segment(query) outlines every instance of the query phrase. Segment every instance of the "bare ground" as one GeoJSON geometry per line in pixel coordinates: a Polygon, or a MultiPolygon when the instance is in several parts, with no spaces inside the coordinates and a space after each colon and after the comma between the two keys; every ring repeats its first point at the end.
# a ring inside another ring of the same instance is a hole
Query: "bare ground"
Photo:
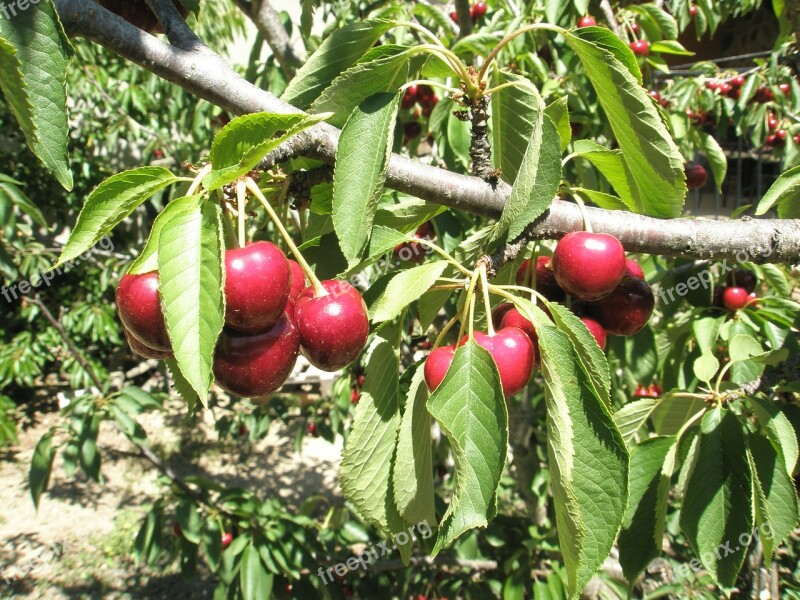
{"type": "MultiPolygon", "coordinates": [[[[19,443],[11,452],[0,456],[0,542],[0,599],[13,597],[55,600],[78,598],[211,598],[215,584],[208,572],[187,583],[174,568],[150,572],[133,564],[130,553],[141,519],[163,490],[156,470],[134,452],[135,448],[112,426],[104,423],[98,441],[103,453],[102,486],[88,480],[79,473],[66,479],[57,456],[48,492],[43,496],[37,513],[32,503],[27,484],[27,471],[33,451],[41,435],[61,418],[58,413],[43,414],[41,421],[21,433],[19,443]]],[[[262,495],[276,494],[291,506],[312,495],[323,494],[333,502],[340,502],[337,477],[340,448],[320,439],[305,437],[301,454],[294,451],[294,432],[278,421],[272,423],[268,437],[254,445],[219,442],[209,414],[202,423],[185,421],[185,407],[174,401],[165,412],[140,416],[153,448],[181,475],[195,474],[210,477],[226,485],[244,487],[262,495]]]]}

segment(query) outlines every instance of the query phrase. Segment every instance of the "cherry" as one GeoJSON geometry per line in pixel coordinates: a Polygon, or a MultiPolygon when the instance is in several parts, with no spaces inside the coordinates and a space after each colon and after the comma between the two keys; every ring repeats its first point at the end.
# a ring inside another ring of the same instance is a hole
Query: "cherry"
{"type": "Polygon", "coordinates": [[[433,350],[428,356],[425,362],[424,369],[424,377],[427,385],[430,391],[434,391],[441,383],[444,379],[452,363],[455,352],[455,346],[441,346],[433,350]]]}
{"type": "Polygon", "coordinates": [[[687,108],[685,112],[686,116],[690,119],[695,119],[695,112],[693,109],[689,108],[687,108]]]}
{"type": "Polygon", "coordinates": [[[477,20],[484,17],[486,13],[488,8],[486,3],[482,1],[478,1],[473,4],[470,8],[470,16],[473,21],[477,20]]]}
{"type": "Polygon", "coordinates": [[[693,4],[689,6],[689,13],[691,17],[695,17],[698,14],[699,10],[697,6],[693,4]]]}
{"type": "Polygon", "coordinates": [[[238,429],[238,435],[241,437],[246,436],[249,432],[248,428],[243,424],[241,424],[238,429]]]}
{"type": "Polygon", "coordinates": [[[289,298],[292,285],[292,271],[288,261],[282,251],[271,242],[261,241],[250,244],[243,248],[227,250],[225,256],[225,295],[226,301],[225,322],[228,327],[246,333],[257,333],[273,326],[284,312],[289,298]]]}
{"type": "Polygon", "coordinates": [[[333,371],[339,370],[354,360],[365,346],[369,333],[369,325],[366,306],[363,299],[357,290],[347,282],[332,280],[322,281],[322,285],[328,293],[322,296],[317,296],[313,286],[306,288],[297,299],[295,306],[295,318],[300,338],[301,350],[311,363],[322,370],[333,371]]]}
{"type": "Polygon", "coordinates": [[[164,151],[160,149],[154,149],[153,154],[154,158],[158,159],[162,159],[164,156],[164,151]]]}
{"type": "Polygon", "coordinates": [[[291,272],[291,285],[289,293],[289,297],[287,302],[286,309],[287,314],[293,317],[294,313],[294,305],[298,297],[307,286],[306,277],[304,272],[300,264],[293,260],[288,260],[289,265],[291,272]]]}
{"type": "Polygon", "coordinates": [[[616,335],[630,336],[640,331],[647,323],[654,309],[655,301],[651,288],[645,281],[632,277],[625,277],[612,293],[598,301],[590,304],[588,308],[590,315],[596,319],[608,333],[616,335]]]}
{"type": "Polygon", "coordinates": [[[587,15],[580,18],[577,23],[577,27],[580,28],[588,27],[592,26],[596,26],[596,21],[594,17],[590,15],[587,15]]]}
{"type": "Polygon", "coordinates": [[[769,130],[770,131],[774,131],[778,128],[779,124],[779,122],[775,115],[771,114],[768,117],[767,122],[767,126],[769,130]]]}
{"type": "Polygon", "coordinates": [[[721,95],[726,95],[730,93],[733,88],[732,87],[729,82],[723,82],[719,84],[718,90],[721,95]]]}
{"type": "Polygon", "coordinates": [[[778,87],[785,97],[789,98],[791,95],[791,87],[789,83],[782,83],[778,85],[778,87]]]}
{"type": "Polygon", "coordinates": [[[617,238],[609,234],[585,232],[570,232],[558,242],[552,258],[552,264],[556,279],[561,288],[569,294],[583,300],[595,300],[611,293],[621,281],[625,268],[625,256],[623,247],[617,238]]]}
{"type": "Polygon", "coordinates": [[[754,95],[754,101],[758,103],[765,103],[770,102],[776,100],[773,92],[770,88],[766,87],[758,87],[754,95]]]}
{"type": "Polygon", "coordinates": [[[634,35],[638,35],[640,32],[641,28],[638,22],[634,21],[630,23],[630,27],[631,31],[634,35]]]}
{"type": "Polygon", "coordinates": [[[183,533],[181,528],[178,522],[174,522],[173,524],[172,531],[173,535],[178,538],[182,538],[183,537],[183,533]]]}
{"type": "Polygon", "coordinates": [[[398,263],[407,262],[420,263],[424,262],[426,256],[424,246],[414,240],[398,244],[393,250],[393,255],[398,263]]]}
{"type": "Polygon", "coordinates": [[[741,89],[732,87],[728,93],[727,94],[728,97],[737,100],[741,97],[741,89]]]}
{"type": "Polygon", "coordinates": [[[129,274],[122,277],[116,291],[116,302],[119,315],[122,322],[128,331],[141,342],[156,350],[169,351],[171,347],[161,306],[158,288],[158,273],[154,271],[143,274],[129,274]]]}
{"type": "MultiPolygon", "coordinates": [[[[489,352],[497,367],[504,395],[510,397],[516,394],[525,388],[532,373],[536,357],[536,351],[527,334],[515,327],[498,330],[493,336],[482,332],[473,332],[475,342],[489,352]]],[[[469,338],[468,334],[459,342],[459,346],[465,344],[469,338]]]]}
{"type": "Polygon", "coordinates": [[[491,315],[492,321],[494,327],[499,329],[503,318],[507,312],[514,308],[514,304],[510,302],[502,302],[496,306],[492,311],[491,315]]]}
{"type": "Polygon", "coordinates": [[[223,550],[229,547],[231,544],[234,538],[233,534],[229,532],[226,532],[222,534],[221,542],[223,550]]]}
{"type": "Polygon", "coordinates": [[[449,14],[450,18],[454,23],[458,24],[458,16],[456,11],[451,11],[449,14]]]}
{"type": "Polygon", "coordinates": [[[634,397],[645,398],[656,398],[660,397],[663,393],[663,389],[657,384],[652,384],[646,387],[642,384],[638,384],[633,394],[634,397]]]}
{"type": "Polygon", "coordinates": [[[580,320],[582,321],[596,341],[601,350],[604,350],[606,345],[606,332],[602,325],[595,320],[588,317],[581,317],[580,320]]]}
{"type": "Polygon", "coordinates": [[[661,93],[656,90],[653,90],[649,91],[649,94],[655,101],[660,102],[662,99],[661,93]]]}
{"type": "MultiPolygon", "coordinates": [[[[536,266],[536,280],[535,282],[536,290],[546,298],[553,301],[562,301],[566,298],[566,294],[563,289],[559,286],[555,276],[550,256],[538,256],[536,266]]],[[[516,278],[517,285],[525,285],[530,265],[530,260],[525,260],[521,265],[517,273],[516,278]]],[[[533,282],[529,280],[527,285],[533,285],[533,282]]]]}
{"type": "Polygon", "coordinates": [[[748,269],[738,268],[727,275],[727,285],[735,287],[743,287],[749,294],[755,291],[757,280],[755,273],[748,269]]]}
{"type": "Polygon", "coordinates": [[[151,359],[156,359],[160,360],[170,358],[174,355],[170,350],[158,350],[151,347],[138,339],[129,332],[127,328],[123,328],[125,336],[129,346],[134,353],[144,358],[151,359]]]}
{"type": "Polygon", "coordinates": [[[422,132],[422,125],[417,121],[410,121],[405,123],[403,127],[404,137],[404,142],[406,143],[419,137],[422,132]]]}
{"type": "Polygon", "coordinates": [[[712,80],[707,80],[704,85],[708,89],[712,91],[716,91],[719,87],[721,83],[717,80],[711,79],[712,80]]]}
{"type": "Polygon", "coordinates": [[[796,144],[800,145],[800,134],[796,134],[793,139],[794,139],[795,144],[796,144]]]}
{"type": "Polygon", "coordinates": [[[776,138],[782,142],[785,142],[787,135],[787,134],[786,130],[782,129],[778,129],[775,133],[776,138]]]}
{"type": "Polygon", "coordinates": [[[314,437],[318,437],[319,435],[318,428],[315,422],[314,421],[310,421],[307,425],[307,432],[314,437]]]}
{"type": "Polygon", "coordinates": [[[295,364],[299,349],[299,337],[297,329],[288,316],[284,314],[271,329],[257,334],[247,334],[225,329],[221,334],[214,359],[213,369],[218,384],[227,391],[238,396],[249,397],[263,396],[273,392],[282,386],[290,374],[295,364]]]}
{"type": "Polygon", "coordinates": [[[407,87],[404,93],[403,97],[401,101],[401,107],[404,109],[408,109],[414,106],[418,100],[419,94],[419,88],[417,84],[412,84],[407,87]]]}
{"type": "Polygon", "coordinates": [[[635,40],[629,44],[630,49],[632,50],[635,55],[643,57],[647,56],[649,52],[649,42],[646,40],[635,40]]]}
{"type": "Polygon", "coordinates": [[[746,306],[750,301],[749,293],[744,287],[726,287],[723,292],[722,297],[723,304],[727,310],[734,312],[746,306]]]}
{"type": "Polygon", "coordinates": [[[624,276],[634,277],[640,279],[645,280],[645,276],[642,268],[639,263],[632,259],[626,258],[625,263],[625,271],[624,276]]]}
{"type": "Polygon", "coordinates": [[[730,85],[734,87],[735,88],[741,88],[744,84],[746,80],[744,76],[742,75],[738,75],[733,77],[730,79],[730,85]]]}
{"type": "Polygon", "coordinates": [[[439,101],[439,97],[434,94],[427,102],[423,107],[422,111],[422,115],[426,117],[430,117],[434,108],[439,101]]]}
{"type": "Polygon", "coordinates": [[[361,395],[358,390],[359,389],[353,388],[351,390],[351,398],[350,400],[353,405],[357,404],[360,400],[361,395]]]}
{"type": "Polygon", "coordinates": [[[533,368],[538,368],[540,363],[538,352],[538,337],[533,323],[524,316],[514,307],[506,312],[501,322],[500,329],[506,329],[511,327],[515,327],[521,330],[528,336],[532,343],[534,351],[534,363],[533,368]]]}
{"type": "Polygon", "coordinates": [[[359,388],[363,388],[363,387],[365,383],[365,375],[361,374],[357,376],[357,384],[359,388]]]}
{"type": "Polygon", "coordinates": [[[706,184],[708,176],[706,169],[702,165],[695,163],[685,165],[685,171],[687,187],[690,189],[697,189],[701,188],[706,184]]]}

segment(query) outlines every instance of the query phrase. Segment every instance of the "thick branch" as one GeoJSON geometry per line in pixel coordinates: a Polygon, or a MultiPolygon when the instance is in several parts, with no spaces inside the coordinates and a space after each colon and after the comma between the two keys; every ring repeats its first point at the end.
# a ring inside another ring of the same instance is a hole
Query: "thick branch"
{"type": "Polygon", "coordinates": [[[276,59],[287,78],[291,79],[295,75],[296,71],[306,60],[305,49],[294,44],[284,26],[277,11],[273,8],[269,0],[262,0],[259,7],[258,2],[244,2],[240,0],[236,0],[236,3],[254,23],[272,50],[276,59]]]}
{"type": "MultiPolygon", "coordinates": [[[[299,112],[294,108],[241,78],[221,58],[177,49],[143,33],[123,20],[88,0],[56,0],[57,8],[70,35],[87,37],[183,88],[235,114],[265,111],[280,113],[299,112]]],[[[616,235],[628,251],[701,259],[736,259],[738,255],[754,262],[800,262],[800,220],[753,220],[657,219],[623,212],[589,208],[588,212],[595,230],[616,235]]],[[[386,183],[389,187],[425,200],[489,217],[498,217],[510,193],[509,185],[499,182],[495,188],[478,178],[460,175],[393,154],[390,160],[386,183]]],[[[326,124],[320,124],[291,139],[281,151],[286,156],[304,154],[333,164],[340,131],[326,124]]],[[[530,238],[558,238],[569,232],[583,228],[581,216],[575,204],[556,200],[549,211],[529,230],[530,238]]]]}
{"type": "Polygon", "coordinates": [[[458,37],[461,38],[468,36],[472,33],[472,20],[470,8],[470,0],[455,0],[455,8],[459,29],[459,33],[458,37]]]}
{"type": "Polygon", "coordinates": [[[157,17],[171,44],[184,50],[190,51],[194,50],[201,51],[209,51],[205,46],[200,39],[188,26],[175,5],[172,0],[146,0],[151,9],[157,17]]]}

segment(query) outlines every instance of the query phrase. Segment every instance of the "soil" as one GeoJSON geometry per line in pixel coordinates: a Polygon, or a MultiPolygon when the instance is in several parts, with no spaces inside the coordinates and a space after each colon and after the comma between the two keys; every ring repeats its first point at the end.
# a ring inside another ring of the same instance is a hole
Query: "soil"
{"type": "MultiPolygon", "coordinates": [[[[48,491],[42,497],[38,511],[34,508],[27,484],[27,473],[34,448],[42,435],[62,418],[57,411],[38,416],[40,420],[20,433],[18,445],[0,457],[0,599],[14,597],[50,600],[80,598],[211,598],[216,583],[208,572],[188,582],[181,577],[176,566],[166,570],[149,570],[135,566],[130,554],[142,518],[164,489],[156,470],[135,452],[135,447],[110,424],[104,424],[97,440],[103,455],[102,485],[86,479],[80,471],[68,478],[64,475],[59,454],[56,459],[48,491]]],[[[170,401],[166,412],[143,414],[138,419],[147,432],[151,447],[180,475],[204,475],[229,486],[240,486],[264,495],[276,494],[289,506],[295,506],[311,495],[323,494],[335,503],[340,503],[337,475],[341,448],[318,438],[305,437],[300,454],[295,451],[295,431],[279,421],[272,422],[268,436],[255,444],[220,442],[208,413],[201,424],[185,421],[186,408],[178,401],[170,401]]]]}

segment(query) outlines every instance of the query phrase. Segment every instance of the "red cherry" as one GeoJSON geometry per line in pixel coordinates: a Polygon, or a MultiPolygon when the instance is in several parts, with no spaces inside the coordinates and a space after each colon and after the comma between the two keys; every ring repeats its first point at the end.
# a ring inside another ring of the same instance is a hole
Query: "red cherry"
{"type": "Polygon", "coordinates": [[[638,22],[635,21],[630,24],[630,27],[631,31],[634,35],[638,35],[640,32],[641,28],[638,22]]]}
{"type": "Polygon", "coordinates": [[[398,263],[408,262],[421,263],[426,259],[425,248],[420,243],[413,241],[404,242],[396,246],[393,251],[393,255],[398,263]]]}
{"type": "Polygon", "coordinates": [[[602,325],[593,319],[586,317],[581,317],[580,319],[584,324],[595,339],[599,347],[604,351],[606,344],[606,332],[602,325]]]}
{"type": "Polygon", "coordinates": [[[689,13],[691,17],[695,17],[698,14],[699,10],[697,6],[693,4],[689,6],[689,13]]]}
{"type": "Polygon", "coordinates": [[[706,169],[700,164],[693,163],[685,166],[685,173],[687,181],[687,187],[690,189],[697,189],[701,188],[706,184],[708,175],[706,169]]]}
{"type": "Polygon", "coordinates": [[[432,351],[428,356],[425,362],[424,369],[424,375],[426,383],[430,391],[434,391],[441,383],[444,379],[453,361],[455,351],[455,347],[451,345],[449,346],[442,346],[432,351]]]}
{"type": "Polygon", "coordinates": [[[288,301],[292,284],[292,274],[290,266],[283,252],[271,242],[261,241],[250,244],[243,248],[227,250],[225,254],[225,295],[226,301],[225,322],[228,327],[246,333],[256,333],[271,328],[283,314],[288,301]]]}
{"type": "Polygon", "coordinates": [[[506,329],[511,327],[515,327],[521,330],[528,336],[532,343],[534,351],[534,361],[533,368],[538,368],[540,364],[540,360],[538,354],[538,337],[533,323],[525,317],[514,307],[506,313],[501,322],[500,329],[506,329]]]}
{"type": "Polygon", "coordinates": [[[798,135],[795,135],[793,139],[794,139],[795,144],[796,144],[800,145],[800,134],[796,134],[798,135]]]}
{"type": "Polygon", "coordinates": [[[458,16],[456,11],[451,11],[449,14],[450,18],[454,23],[458,24],[458,16]]]}
{"type": "Polygon", "coordinates": [[[635,55],[643,57],[647,56],[649,52],[649,42],[646,40],[635,40],[629,44],[629,46],[635,55]]]}
{"type": "Polygon", "coordinates": [[[286,311],[290,317],[294,317],[294,305],[296,300],[302,292],[307,286],[305,274],[300,264],[293,260],[288,260],[289,265],[291,272],[291,287],[289,292],[289,296],[286,307],[286,311]]]}
{"type": "Polygon", "coordinates": [[[738,88],[731,87],[730,91],[727,93],[727,97],[732,99],[737,100],[741,97],[741,90],[742,89],[738,88]]]}
{"type": "Polygon", "coordinates": [[[782,83],[778,85],[778,87],[783,94],[787,98],[791,96],[791,87],[789,83],[782,83]]]}
{"type": "Polygon", "coordinates": [[[730,93],[732,89],[732,86],[727,82],[723,82],[719,84],[718,90],[721,95],[726,95],[730,93]]]}
{"type": "Polygon", "coordinates": [[[638,384],[633,394],[634,397],[638,398],[649,397],[649,393],[646,387],[642,384],[638,384]]]}
{"type": "Polygon", "coordinates": [[[434,240],[436,236],[435,230],[432,222],[428,221],[418,227],[415,233],[415,236],[422,239],[430,240],[434,240]]]}
{"type": "MultiPolygon", "coordinates": [[[[567,297],[564,291],[558,284],[552,266],[551,257],[547,256],[538,256],[536,266],[536,290],[549,300],[556,301],[562,301],[567,297]]],[[[520,266],[516,276],[517,285],[524,285],[528,276],[530,261],[526,259],[520,266]]],[[[529,280],[527,285],[532,285],[533,282],[529,280]]]]}
{"type": "Polygon", "coordinates": [[[422,115],[426,117],[430,117],[434,108],[439,101],[439,97],[434,94],[428,101],[422,110],[422,115]]]}
{"type": "Polygon", "coordinates": [[[130,274],[122,277],[116,291],[116,300],[117,308],[121,321],[131,334],[146,345],[156,350],[169,351],[171,347],[160,303],[160,298],[158,290],[158,273],[155,271],[143,274],[130,274]]]}
{"type": "Polygon", "coordinates": [[[280,388],[289,376],[295,364],[299,349],[299,339],[297,328],[285,313],[271,329],[257,334],[246,334],[230,330],[223,330],[218,343],[213,368],[217,383],[228,392],[242,397],[255,397],[267,395],[280,388]]]}
{"type": "Polygon", "coordinates": [[[361,395],[357,389],[352,387],[351,392],[351,398],[350,400],[353,405],[357,404],[360,400],[361,395]]]}
{"type": "Polygon", "coordinates": [[[663,394],[663,390],[660,385],[656,384],[658,383],[654,383],[649,386],[649,390],[652,396],[656,398],[661,396],[663,394]]]}
{"type": "Polygon", "coordinates": [[[228,548],[231,544],[234,538],[233,534],[229,532],[224,532],[221,539],[222,548],[224,549],[228,548]]]}
{"type": "Polygon", "coordinates": [[[365,375],[361,374],[357,376],[357,385],[359,388],[363,388],[365,383],[365,375]]]}
{"type": "Polygon", "coordinates": [[[163,158],[164,154],[163,150],[159,149],[154,149],[153,154],[154,158],[159,159],[163,158]]]}
{"type": "MultiPolygon", "coordinates": [[[[536,355],[536,351],[528,336],[521,330],[515,327],[501,329],[492,336],[482,332],[473,332],[475,342],[489,352],[497,367],[504,395],[510,397],[521,391],[527,384],[533,371],[536,355]]],[[[459,346],[465,344],[469,338],[468,334],[459,342],[459,346]]]]}
{"type": "Polygon", "coordinates": [[[314,421],[310,421],[307,425],[307,432],[314,437],[318,437],[319,435],[318,428],[315,422],[314,421]]]}
{"type": "Polygon", "coordinates": [[[739,75],[736,76],[732,77],[729,82],[732,87],[737,88],[741,88],[744,84],[746,80],[745,76],[739,75]]]}
{"type": "Polygon", "coordinates": [[[773,134],[769,134],[765,139],[765,145],[772,147],[776,146],[777,144],[777,137],[773,134]]]}
{"type": "Polygon", "coordinates": [[[742,287],[726,287],[723,292],[722,297],[723,304],[727,310],[734,312],[744,307],[749,303],[750,299],[748,291],[742,287]]]}
{"type": "Polygon", "coordinates": [[[716,91],[719,87],[721,83],[717,80],[712,79],[705,81],[705,87],[710,90],[712,91],[716,91]]]}
{"type": "Polygon", "coordinates": [[[779,125],[779,121],[774,115],[770,114],[767,119],[767,126],[769,130],[770,131],[776,131],[779,125]]]}
{"type": "Polygon", "coordinates": [[[419,137],[422,132],[422,125],[417,121],[410,121],[405,123],[403,127],[404,137],[404,142],[406,143],[419,137]]]}
{"type": "Polygon", "coordinates": [[[754,95],[755,102],[761,103],[765,103],[770,102],[776,100],[773,92],[770,88],[766,87],[758,87],[754,95]]]}
{"type": "Polygon", "coordinates": [[[637,278],[645,280],[645,276],[642,268],[639,263],[632,259],[626,258],[625,263],[625,269],[624,276],[628,276],[637,278]]]}
{"type": "Polygon", "coordinates": [[[655,90],[650,90],[649,94],[652,98],[658,102],[662,101],[662,97],[659,92],[655,90]]]}
{"type": "Polygon", "coordinates": [[[470,8],[470,15],[473,21],[475,21],[485,16],[488,7],[486,3],[482,1],[478,1],[473,4],[470,8]]]}
{"type": "Polygon", "coordinates": [[[783,142],[786,140],[787,134],[786,130],[780,129],[779,129],[775,132],[775,136],[779,141],[783,142]]]}
{"type": "Polygon", "coordinates": [[[414,106],[418,99],[419,93],[419,89],[416,84],[412,84],[405,89],[403,97],[401,101],[401,107],[404,109],[408,109],[414,106]]]}
{"type": "Polygon", "coordinates": [[[616,335],[630,336],[640,331],[647,323],[654,309],[655,301],[651,288],[644,280],[626,276],[619,285],[612,293],[598,301],[588,305],[589,314],[596,319],[608,333],[616,335]]]}
{"type": "Polygon", "coordinates": [[[238,434],[239,436],[243,436],[247,435],[249,431],[247,427],[243,424],[241,424],[238,430],[238,434]]]}
{"type": "Polygon", "coordinates": [[[366,306],[359,292],[347,282],[332,280],[322,281],[322,286],[328,293],[322,296],[317,296],[312,285],[302,292],[295,305],[295,319],[300,338],[301,349],[306,357],[314,366],[327,371],[336,371],[351,363],[363,349],[369,335],[369,325],[366,306]]]}
{"type": "Polygon", "coordinates": [[[493,309],[491,314],[493,326],[498,329],[499,329],[503,318],[507,312],[514,308],[513,303],[507,302],[502,302],[493,309]]]}
{"type": "Polygon", "coordinates": [[[127,328],[123,328],[125,336],[129,346],[134,353],[144,358],[161,360],[173,357],[173,352],[167,350],[158,350],[151,347],[138,339],[129,332],[127,328]]]}
{"type": "Polygon", "coordinates": [[[182,530],[179,524],[180,523],[174,522],[173,524],[172,531],[173,535],[178,538],[182,538],[183,536],[182,530]]]}
{"type": "Polygon", "coordinates": [[[580,18],[577,22],[577,27],[580,28],[588,27],[592,26],[596,26],[596,21],[594,17],[590,15],[587,15],[580,18]]]}
{"type": "Polygon", "coordinates": [[[561,288],[569,294],[583,300],[596,300],[612,292],[620,282],[624,274],[625,266],[625,256],[623,247],[617,238],[609,234],[584,232],[570,232],[558,242],[552,260],[555,277],[561,288]]]}

